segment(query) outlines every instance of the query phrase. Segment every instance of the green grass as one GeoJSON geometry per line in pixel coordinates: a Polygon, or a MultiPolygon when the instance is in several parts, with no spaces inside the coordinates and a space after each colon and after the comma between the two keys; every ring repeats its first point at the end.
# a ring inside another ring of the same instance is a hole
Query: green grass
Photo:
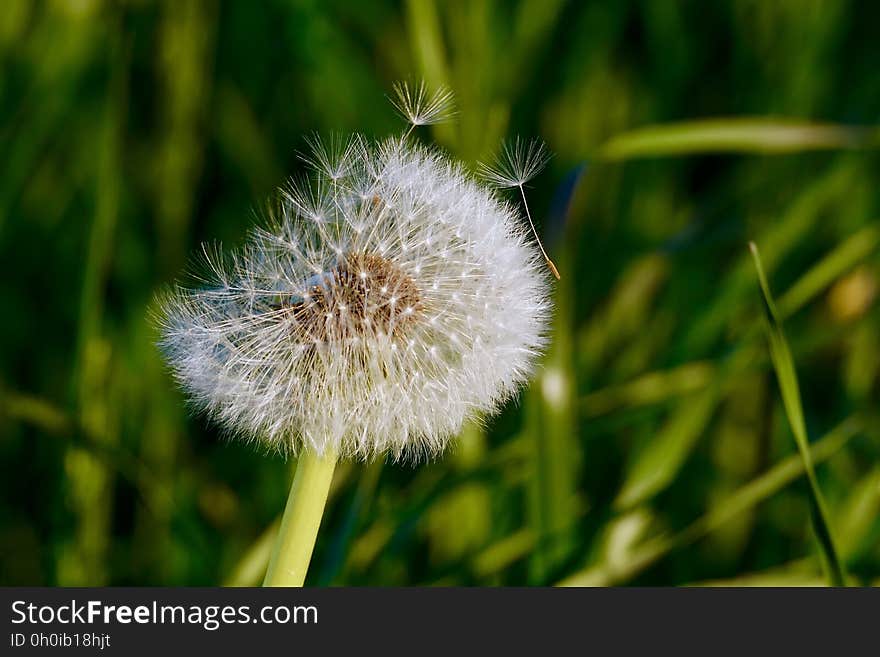
{"type": "Polygon", "coordinates": [[[831,528],[827,507],[815,474],[797,376],[790,347],[784,333],[779,315],[767,280],[756,243],[751,242],[749,246],[755,263],[764,304],[765,318],[770,353],[786,413],[799,453],[803,462],[808,485],[812,524],[828,569],[830,583],[835,586],[845,586],[845,572],[840,560],[831,528]]]}
{"type": "Polygon", "coordinates": [[[0,142],[5,146],[0,191],[0,309],[0,584],[256,584],[262,580],[290,481],[292,465],[225,439],[212,423],[192,415],[158,355],[148,312],[153,295],[185,270],[187,259],[203,240],[238,245],[272,190],[304,170],[297,153],[307,133],[357,130],[380,137],[403,129],[386,98],[395,80],[421,78],[453,88],[459,109],[455,122],[415,132],[418,139],[435,142],[471,167],[490,157],[505,136],[544,137],[555,157],[525,192],[549,252],[560,268],[550,346],[532,384],[496,417],[466,426],[455,451],[424,466],[339,463],[307,583],[363,585],[690,584],[880,584],[880,305],[880,189],[877,184],[880,90],[875,73],[877,8],[812,0],[681,4],[548,1],[317,3],[32,3],[20,0],[0,11],[0,142]],[[760,246],[760,262],[745,250],[750,241],[760,246]]]}

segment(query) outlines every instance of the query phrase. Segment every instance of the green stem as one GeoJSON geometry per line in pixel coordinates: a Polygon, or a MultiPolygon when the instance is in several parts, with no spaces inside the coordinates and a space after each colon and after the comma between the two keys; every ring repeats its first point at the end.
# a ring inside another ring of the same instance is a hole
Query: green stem
{"type": "Polygon", "coordinates": [[[321,457],[308,450],[300,455],[290,493],[264,581],[264,586],[302,586],[307,572],[331,483],[338,455],[330,451],[321,457]]]}

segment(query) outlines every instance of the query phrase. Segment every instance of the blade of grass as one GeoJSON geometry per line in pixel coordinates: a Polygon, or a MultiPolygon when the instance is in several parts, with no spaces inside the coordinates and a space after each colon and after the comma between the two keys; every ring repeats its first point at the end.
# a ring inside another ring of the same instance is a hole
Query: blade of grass
{"type": "MultiPolygon", "coordinates": [[[[104,325],[106,287],[112,275],[112,266],[115,255],[114,243],[119,221],[123,181],[121,176],[125,123],[128,112],[130,48],[115,16],[108,54],[109,70],[101,122],[95,123],[96,153],[94,176],[94,215],[90,225],[80,293],[75,363],[73,377],[77,398],[77,412],[81,423],[90,435],[103,444],[113,446],[118,445],[120,421],[119,387],[111,384],[116,374],[113,345],[104,325]]],[[[67,486],[66,496],[75,524],[72,537],[56,555],[56,582],[61,585],[103,585],[109,582],[115,477],[115,473],[89,451],[70,444],[64,455],[67,486]]]]}
{"type": "Polygon", "coordinates": [[[788,420],[804,465],[807,478],[813,526],[828,568],[831,585],[838,586],[845,586],[845,573],[837,551],[824,500],[815,475],[800,395],[797,376],[793,360],[769,286],[756,244],[751,241],[750,246],[756,269],[762,294],[771,359],[776,373],[788,420]]]}
{"type": "MultiPolygon", "coordinates": [[[[709,420],[720,396],[722,386],[708,386],[713,375],[718,379],[728,380],[727,374],[740,373],[755,365],[752,358],[733,358],[729,357],[715,368],[705,363],[690,364],[672,372],[656,373],[643,377],[628,385],[612,387],[581,400],[603,409],[602,404],[619,403],[621,399],[637,403],[642,402],[644,397],[666,399],[684,384],[691,385],[695,382],[703,390],[682,401],[658,435],[637,457],[615,502],[615,507],[621,511],[642,504],[669,484],[683,465],[709,420]]],[[[779,317],[788,316],[814,297],[832,281],[874,251],[880,239],[880,231],[872,226],[852,235],[797,281],[780,300],[779,317]]],[[[754,334],[760,332],[756,323],[754,334]]]]}
{"type": "MultiPolygon", "coordinates": [[[[551,573],[573,554],[577,547],[576,539],[570,530],[577,515],[582,493],[578,485],[579,473],[582,467],[574,393],[577,377],[573,367],[574,357],[571,278],[558,282],[552,347],[538,381],[529,391],[526,398],[526,426],[533,451],[531,461],[534,471],[528,482],[527,493],[530,527],[536,532],[536,546],[530,557],[529,569],[530,581],[536,584],[546,584],[551,573]]],[[[569,253],[561,253],[559,261],[564,268],[566,262],[571,262],[569,253]]]]}
{"type": "Polygon", "coordinates": [[[841,552],[847,560],[861,557],[864,553],[874,549],[876,543],[872,538],[880,524],[880,466],[875,466],[869,473],[854,483],[852,490],[838,511],[838,536],[841,552]]]}
{"type": "MultiPolygon", "coordinates": [[[[805,244],[805,240],[828,212],[836,212],[839,206],[852,192],[853,187],[859,184],[859,175],[856,168],[841,163],[802,191],[779,218],[761,230],[760,239],[765,257],[764,266],[772,273],[778,263],[805,244]]],[[[681,360],[695,353],[703,353],[722,338],[728,328],[732,310],[753,302],[754,286],[753,265],[748,255],[744,254],[716,285],[717,292],[701,311],[696,313],[684,331],[682,337],[675,342],[670,351],[670,357],[681,360]]]]}
{"type": "Polygon", "coordinates": [[[614,137],[601,146],[597,154],[600,159],[619,160],[634,158],[730,152],[739,153],[776,154],[815,150],[870,148],[880,146],[880,133],[875,127],[856,127],[808,122],[800,120],[749,117],[739,118],[704,119],[644,127],[614,137]]]}
{"type": "MultiPolygon", "coordinates": [[[[804,460],[798,455],[793,455],[780,462],[771,469],[741,487],[713,506],[703,515],[677,534],[659,536],[632,550],[626,563],[610,563],[600,562],[567,577],[557,584],[561,586],[606,586],[622,584],[636,576],[674,550],[687,546],[714,531],[741,513],[768,499],[798,479],[805,471],[804,460]]],[[[856,416],[852,416],[833,429],[814,444],[812,454],[815,465],[824,461],[836,453],[863,428],[862,423],[856,416]]]]}
{"type": "Polygon", "coordinates": [[[449,79],[449,72],[437,7],[433,0],[411,0],[406,3],[406,16],[409,33],[415,56],[420,68],[428,82],[435,87],[441,84],[447,84],[449,79]]]}
{"type": "Polygon", "coordinates": [[[269,525],[251,546],[247,550],[234,567],[227,578],[222,584],[226,587],[252,587],[258,585],[265,573],[280,524],[280,517],[276,521],[269,525]]]}
{"type": "Polygon", "coordinates": [[[614,507],[620,511],[630,509],[643,503],[667,487],[673,480],[693,450],[711,419],[720,398],[719,385],[711,385],[705,390],[683,399],[659,432],[636,458],[614,503],[614,507]]]}
{"type": "Polygon", "coordinates": [[[596,417],[613,411],[660,403],[702,390],[711,383],[716,369],[711,361],[694,361],[666,370],[649,372],[624,383],[610,385],[590,393],[581,398],[581,410],[586,417],[596,417]]]}
{"type": "MultiPolygon", "coordinates": [[[[422,76],[431,88],[436,89],[442,86],[450,87],[450,68],[443,39],[442,27],[437,5],[433,0],[409,0],[405,6],[406,25],[414,59],[422,76]]],[[[449,123],[442,123],[431,127],[436,138],[445,143],[455,143],[454,137],[456,133],[455,127],[449,123]]]]}
{"type": "MultiPolygon", "coordinates": [[[[753,365],[753,358],[727,356],[719,361],[705,360],[688,362],[671,369],[651,372],[622,383],[610,385],[587,394],[580,399],[581,410],[585,417],[596,417],[616,410],[629,409],[666,402],[702,389],[718,376],[726,361],[734,362],[738,365],[726,373],[733,377],[753,365]]],[[[880,229],[872,224],[850,236],[809,269],[778,299],[777,308],[780,318],[787,319],[815,299],[838,279],[874,253],[880,244],[880,229]]],[[[758,323],[750,327],[736,353],[752,347],[749,341],[760,333],[758,323]]]]}
{"type": "MultiPolygon", "coordinates": [[[[455,574],[463,568],[469,571],[481,586],[496,586],[505,584],[502,578],[505,571],[518,562],[528,557],[538,546],[538,537],[532,529],[527,527],[515,531],[474,551],[462,560],[446,563],[433,579],[429,577],[424,583],[431,586],[455,584],[460,581],[455,574]]],[[[563,533],[571,531],[577,526],[590,509],[587,505],[582,505],[578,510],[572,526],[562,529],[563,533]]],[[[551,535],[550,540],[555,540],[551,535]]]]}
{"type": "Polygon", "coordinates": [[[799,559],[789,563],[758,572],[752,572],[726,579],[719,579],[705,580],[690,583],[686,586],[699,587],[822,587],[824,581],[816,570],[814,561],[810,559],[799,559]]]}
{"type": "Polygon", "coordinates": [[[778,299],[778,309],[780,317],[784,318],[791,315],[826,288],[834,281],[854,267],[860,262],[875,252],[880,244],[880,226],[870,225],[850,236],[802,276],[778,299]]]}
{"type": "Polygon", "coordinates": [[[503,571],[512,564],[528,555],[534,548],[536,541],[535,532],[530,528],[524,528],[492,544],[475,555],[471,563],[471,570],[478,579],[482,580],[490,576],[503,571]]]}

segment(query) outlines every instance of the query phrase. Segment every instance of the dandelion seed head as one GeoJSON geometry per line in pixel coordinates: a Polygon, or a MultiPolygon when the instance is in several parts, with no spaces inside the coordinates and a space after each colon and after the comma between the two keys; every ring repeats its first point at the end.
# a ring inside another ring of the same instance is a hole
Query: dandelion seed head
{"type": "Polygon", "coordinates": [[[287,186],[264,226],[253,230],[245,246],[227,256],[206,247],[203,257],[205,273],[193,287],[175,287],[160,298],[161,348],[195,407],[216,419],[230,432],[284,453],[333,450],[353,459],[383,455],[413,459],[441,452],[469,416],[493,412],[526,381],[543,346],[550,308],[545,270],[518,212],[480,185],[444,155],[397,138],[371,143],[357,136],[344,147],[344,168],[318,143],[312,144],[315,178],[287,186]]]}

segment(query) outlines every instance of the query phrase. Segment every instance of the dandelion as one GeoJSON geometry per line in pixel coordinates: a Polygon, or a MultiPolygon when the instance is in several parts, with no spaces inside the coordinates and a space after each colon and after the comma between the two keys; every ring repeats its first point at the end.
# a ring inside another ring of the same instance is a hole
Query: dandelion
{"type": "MultiPolygon", "coordinates": [[[[373,143],[357,136],[328,143],[313,139],[307,160],[314,174],[310,182],[292,183],[284,189],[265,226],[254,229],[244,247],[227,256],[205,248],[203,260],[207,273],[198,287],[169,290],[160,300],[161,349],[195,407],[216,419],[230,433],[284,454],[299,454],[297,472],[266,583],[302,584],[337,457],[367,459],[382,455],[414,461],[441,453],[468,417],[497,410],[527,379],[545,341],[545,328],[550,310],[541,262],[515,209],[482,186],[447,156],[399,137],[373,143]]],[[[419,104],[419,91],[409,111],[426,121],[439,110],[419,104]]]]}

